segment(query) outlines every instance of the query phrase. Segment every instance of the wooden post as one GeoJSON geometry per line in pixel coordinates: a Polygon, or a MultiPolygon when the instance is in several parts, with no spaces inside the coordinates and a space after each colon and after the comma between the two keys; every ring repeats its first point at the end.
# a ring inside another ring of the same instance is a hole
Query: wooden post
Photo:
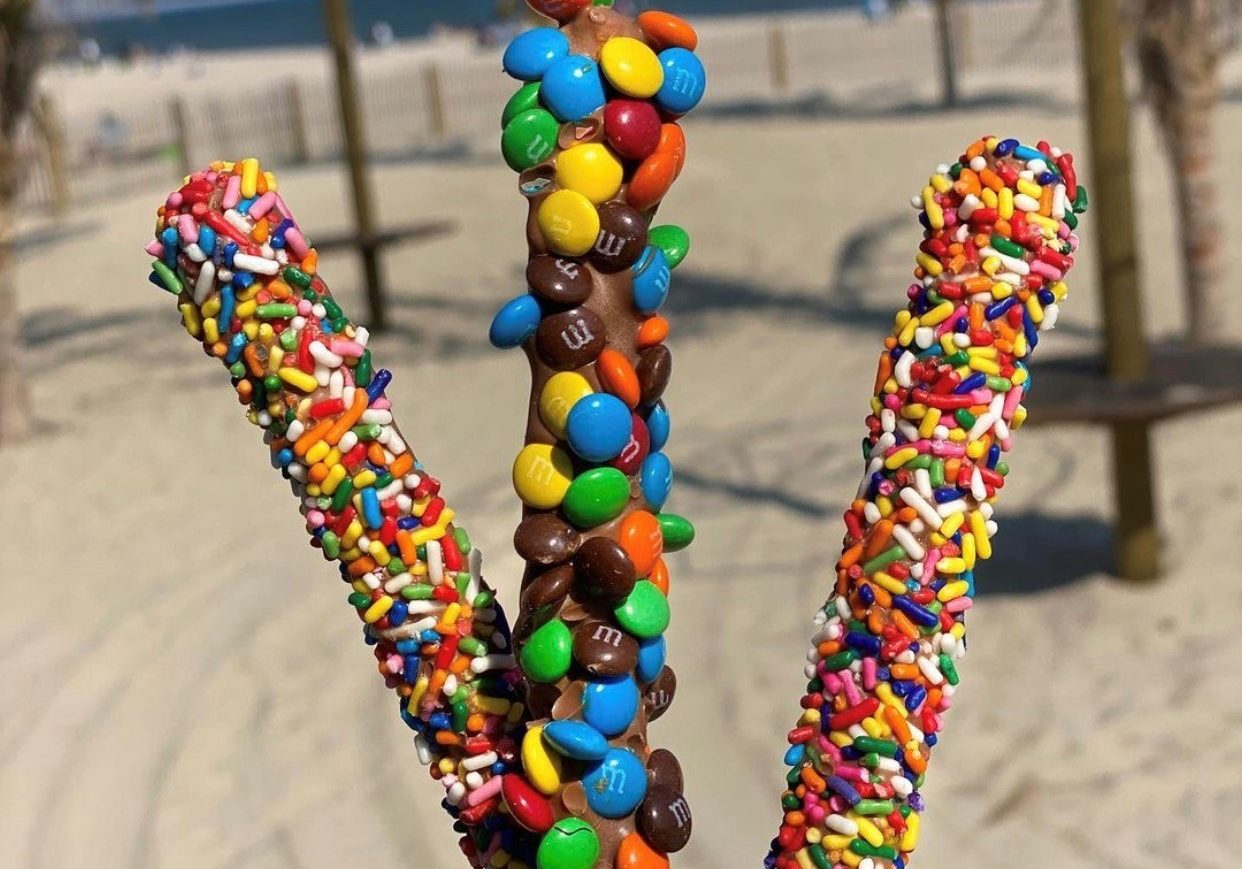
{"type": "Polygon", "coordinates": [[[176,151],[174,162],[180,177],[185,177],[191,174],[193,170],[188,119],[183,98],[179,96],[175,96],[170,100],[169,107],[173,133],[173,146],[176,151]]]}
{"type": "Polygon", "coordinates": [[[780,94],[788,93],[790,82],[788,50],[784,25],[778,22],[771,25],[769,32],[769,48],[771,83],[775,91],[780,94]]]}
{"type": "Polygon", "coordinates": [[[941,97],[942,105],[947,108],[956,107],[958,100],[957,65],[953,28],[951,0],[936,0],[935,9],[937,36],[941,77],[941,97]]]}
{"type": "MultiPolygon", "coordinates": [[[[1124,382],[1142,381],[1148,374],[1148,351],[1143,327],[1136,250],[1130,151],[1130,129],[1117,0],[1079,0],[1080,24],[1090,144],[1092,187],[1098,255],[1099,281],[1102,293],[1107,373],[1111,379],[1124,382]]],[[[1119,422],[1112,426],[1113,474],[1117,519],[1115,548],[1118,573],[1129,580],[1151,580],[1159,574],[1159,546],[1155,512],[1149,422],[1119,422]]]]}
{"type": "Polygon", "coordinates": [[[322,0],[335,68],[339,112],[349,172],[359,251],[363,265],[368,303],[370,308],[368,325],[372,332],[382,332],[387,325],[385,300],[381,277],[371,192],[367,169],[366,139],[358,103],[353,61],[353,36],[347,0],[322,0]]]}
{"type": "Polygon", "coordinates": [[[428,128],[434,138],[441,139],[447,134],[447,120],[443,96],[442,81],[438,64],[433,60],[424,68],[424,86],[426,93],[428,121],[428,128]]]}
{"type": "Polygon", "coordinates": [[[53,98],[45,93],[37,98],[34,109],[34,118],[44,149],[44,154],[50,182],[51,206],[53,214],[57,216],[63,215],[68,211],[70,195],[68,184],[68,169],[66,160],[64,131],[53,98]]]}
{"type": "Polygon", "coordinates": [[[310,151],[304,104],[301,89],[297,79],[291,79],[288,83],[286,89],[286,95],[289,119],[288,129],[291,161],[296,164],[306,164],[310,158],[310,151]]]}

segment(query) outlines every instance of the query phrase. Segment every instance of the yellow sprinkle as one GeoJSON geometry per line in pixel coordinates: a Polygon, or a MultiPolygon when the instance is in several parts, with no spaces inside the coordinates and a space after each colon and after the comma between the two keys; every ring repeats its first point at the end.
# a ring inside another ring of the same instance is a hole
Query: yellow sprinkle
{"type": "Polygon", "coordinates": [[[189,335],[196,338],[200,336],[202,323],[198,311],[195,306],[189,303],[183,303],[179,305],[179,309],[182,315],[182,323],[184,327],[189,335]]]}
{"type": "Polygon", "coordinates": [[[310,393],[314,391],[319,387],[315,377],[299,369],[288,367],[284,367],[279,370],[279,378],[295,388],[303,392],[310,393]]]}
{"type": "Polygon", "coordinates": [[[952,557],[948,558],[941,558],[936,564],[936,568],[937,572],[948,575],[955,575],[960,574],[966,570],[966,565],[963,559],[959,557],[952,557]]]}
{"type": "Polygon", "coordinates": [[[407,707],[411,714],[417,715],[418,706],[422,698],[425,694],[429,685],[429,680],[427,676],[420,676],[415,683],[408,701],[407,707]]]}
{"type": "Polygon", "coordinates": [[[841,853],[840,862],[853,869],[861,865],[862,857],[854,852],[847,849],[841,853]]]}
{"type": "Polygon", "coordinates": [[[976,544],[978,557],[984,560],[991,558],[992,549],[986,526],[986,521],[980,511],[976,510],[970,513],[970,522],[972,534],[976,544]]]}
{"type": "Polygon", "coordinates": [[[834,834],[824,835],[822,841],[822,845],[826,850],[843,851],[848,848],[854,837],[850,836],[834,834]]]}
{"type": "Polygon", "coordinates": [[[839,731],[833,731],[829,733],[829,740],[839,748],[845,748],[852,744],[853,738],[847,733],[839,731]]]}
{"type": "Polygon", "coordinates": [[[490,697],[485,696],[481,693],[476,693],[472,701],[473,707],[478,711],[494,715],[507,715],[511,705],[511,701],[502,698],[490,697]]]}
{"type": "Polygon", "coordinates": [[[263,174],[268,191],[273,192],[277,191],[278,185],[275,174],[269,171],[265,171],[263,174]]]}
{"type": "Polygon", "coordinates": [[[1025,307],[1033,323],[1039,325],[1043,322],[1044,316],[1044,311],[1035,294],[1033,294],[1028,297],[1025,307]]]}
{"type": "Polygon", "coordinates": [[[351,548],[355,544],[362,535],[364,530],[360,521],[354,519],[347,528],[345,533],[341,539],[342,549],[351,548]]]}
{"type": "Polygon", "coordinates": [[[1042,196],[1043,188],[1032,180],[1024,178],[1018,178],[1016,185],[1018,191],[1038,200],[1042,196]]]}
{"type": "Polygon", "coordinates": [[[914,459],[920,454],[916,447],[911,446],[896,451],[890,455],[885,460],[885,467],[892,470],[902,467],[905,463],[914,459]]]}
{"type": "Polygon", "coordinates": [[[942,207],[934,200],[935,192],[931,186],[923,188],[922,195],[922,200],[925,212],[927,216],[929,225],[936,230],[943,229],[944,225],[944,213],[942,207]]]}
{"type": "Polygon", "coordinates": [[[249,318],[255,311],[257,307],[257,302],[252,299],[248,301],[240,302],[236,307],[235,312],[237,317],[242,320],[249,318]]]}
{"type": "Polygon", "coordinates": [[[909,592],[904,583],[898,580],[894,577],[881,571],[877,571],[871,578],[873,582],[892,594],[899,595],[909,592]]]}
{"type": "Polygon", "coordinates": [[[258,159],[253,158],[247,158],[242,161],[241,174],[241,182],[240,187],[243,198],[253,198],[257,193],[258,180],[260,168],[258,159]]]}
{"type": "Polygon", "coordinates": [[[859,829],[859,833],[867,842],[875,847],[879,847],[883,844],[884,838],[882,833],[877,826],[864,816],[850,813],[849,818],[857,823],[859,829]]]}
{"type": "Polygon", "coordinates": [[[313,483],[308,483],[306,486],[306,494],[313,498],[318,498],[321,494],[321,488],[319,484],[313,483]]]}
{"type": "Polygon", "coordinates": [[[373,624],[383,617],[391,608],[394,602],[393,598],[386,595],[374,601],[364,614],[364,621],[368,624],[373,624]]]}
{"type": "Polygon", "coordinates": [[[894,509],[892,500],[886,496],[878,496],[875,503],[881,515],[881,518],[886,518],[893,513],[894,509]]]}
{"type": "Polygon", "coordinates": [[[242,332],[246,335],[248,340],[254,341],[259,333],[260,328],[260,324],[252,320],[242,323],[242,332]]]}
{"type": "Polygon", "coordinates": [[[807,848],[803,848],[795,852],[795,857],[800,869],[816,869],[815,865],[807,848]]]}
{"type": "Polygon", "coordinates": [[[991,294],[994,299],[999,300],[1009,297],[1013,292],[1013,287],[1005,281],[996,281],[991,288],[991,294]]]}
{"type": "Polygon", "coordinates": [[[875,689],[876,696],[887,706],[896,709],[902,718],[909,718],[909,713],[905,706],[904,702],[893,693],[888,682],[878,682],[875,689]]]}
{"type": "Polygon", "coordinates": [[[1058,281],[1049,288],[1058,302],[1062,300],[1068,292],[1068,285],[1063,281],[1058,281]]]}
{"type": "Polygon", "coordinates": [[[912,811],[906,819],[906,828],[902,835],[900,843],[900,851],[907,852],[915,850],[919,839],[920,823],[920,815],[912,811]]]}
{"type": "Polygon", "coordinates": [[[305,457],[305,461],[307,465],[313,465],[324,459],[328,454],[332,448],[327,442],[321,440],[308,450],[305,457]]]}
{"type": "Polygon", "coordinates": [[[898,337],[898,343],[903,346],[909,346],[914,340],[915,334],[921,323],[919,317],[911,317],[908,321],[898,337]]]}
{"type": "Polygon", "coordinates": [[[368,487],[375,483],[377,476],[374,471],[365,468],[353,477],[353,482],[355,489],[360,489],[368,487]]]}
{"type": "Polygon", "coordinates": [[[971,356],[968,365],[971,370],[983,373],[989,375],[1000,375],[1000,367],[996,362],[977,356],[971,356]]]}
{"type": "Polygon", "coordinates": [[[998,193],[998,215],[1001,219],[1008,220],[1012,218],[1014,213],[1014,195],[1012,189],[1005,187],[998,193]]]}
{"type": "Polygon", "coordinates": [[[990,276],[994,276],[1001,268],[1002,264],[999,258],[995,256],[987,256],[981,262],[980,267],[984,273],[990,276]]]}
{"type": "Polygon", "coordinates": [[[938,173],[932,175],[929,179],[929,183],[937,193],[946,193],[952,189],[952,180],[946,175],[938,173]]]}
{"type": "Polygon", "coordinates": [[[327,475],[321,484],[321,488],[324,494],[328,495],[332,495],[347,475],[346,469],[343,465],[337,464],[329,470],[327,475]]]}
{"type": "Polygon", "coordinates": [[[966,632],[964,623],[960,622],[955,622],[949,633],[959,640],[963,638],[966,632]]]}
{"type": "Polygon", "coordinates": [[[913,316],[907,309],[901,309],[896,313],[893,332],[894,336],[900,335],[904,330],[907,324],[913,316]]]}
{"type": "Polygon", "coordinates": [[[923,416],[922,421],[919,427],[919,432],[922,438],[931,438],[937,425],[939,424],[942,414],[941,410],[937,408],[928,408],[923,416]]]}
{"type": "Polygon", "coordinates": [[[975,440],[967,444],[967,456],[972,459],[981,459],[984,455],[986,451],[984,440],[975,440]]]}
{"type": "Polygon", "coordinates": [[[964,534],[962,540],[962,557],[966,564],[968,570],[975,569],[977,552],[973,534],[964,534]]]}
{"type": "Polygon", "coordinates": [[[208,343],[214,343],[219,340],[219,332],[217,322],[214,317],[207,317],[203,322],[203,326],[204,340],[208,343]]]}
{"type": "Polygon", "coordinates": [[[274,345],[269,348],[268,366],[268,370],[273,373],[277,372],[280,368],[285,354],[282,348],[278,345],[274,345]]]}
{"type": "Polygon", "coordinates": [[[933,277],[939,276],[943,271],[943,267],[938,259],[925,252],[921,251],[916,255],[916,261],[924,270],[929,275],[933,277]]]}
{"type": "Polygon", "coordinates": [[[955,308],[954,304],[949,301],[945,301],[919,316],[923,326],[935,326],[947,319],[954,312],[955,308]]]}
{"type": "Polygon", "coordinates": [[[378,565],[382,567],[386,566],[392,558],[386,546],[379,540],[372,540],[368,548],[368,552],[378,565]]]}
{"type": "Polygon", "coordinates": [[[437,540],[441,538],[445,535],[445,529],[438,526],[428,527],[421,527],[413,531],[410,536],[412,543],[416,546],[422,545],[432,540],[437,540]]]}
{"type": "Polygon", "coordinates": [[[867,718],[862,721],[860,725],[867,734],[874,738],[882,738],[882,731],[877,722],[872,718],[867,718]]]}
{"type": "Polygon", "coordinates": [[[963,596],[969,590],[969,584],[965,581],[956,581],[947,583],[941,588],[937,594],[937,599],[942,602],[946,602],[963,596]]]}
{"type": "Polygon", "coordinates": [[[949,439],[954,442],[960,442],[965,440],[967,432],[960,428],[954,428],[949,431],[949,439]]]}
{"type": "Polygon", "coordinates": [[[998,198],[996,192],[990,188],[984,187],[980,197],[985,207],[990,208],[997,208],[998,204],[998,198]]]}

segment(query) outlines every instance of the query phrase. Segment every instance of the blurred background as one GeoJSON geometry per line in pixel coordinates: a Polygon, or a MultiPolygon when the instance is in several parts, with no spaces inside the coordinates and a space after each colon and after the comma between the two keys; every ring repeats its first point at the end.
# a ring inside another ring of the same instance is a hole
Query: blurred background
{"type": "MultiPolygon", "coordinates": [[[[1242,600],[1236,543],[1242,530],[1242,328],[1235,205],[1242,195],[1242,9],[1226,0],[666,0],[699,28],[709,97],[688,121],[689,165],[660,212],[694,239],[668,303],[677,371],[668,393],[678,482],[670,508],[696,522],[698,542],[671,560],[674,625],[669,635],[681,696],[652,737],[681,756],[698,825],[683,869],[757,866],[776,827],[785,734],[796,717],[809,619],[829,590],[845,507],[862,469],[858,449],[876,352],[904,295],[921,231],[908,199],[980,134],[1046,139],[1073,152],[1092,197],[1070,301],[1035,365],[1031,428],[1022,431],[1001,505],[997,556],[982,569],[963,686],[932,766],[918,867],[1228,867],[1242,849],[1242,600]]],[[[387,326],[374,342],[402,423],[487,558],[487,575],[511,606],[521,566],[509,543],[519,509],[507,479],[526,419],[526,364],[487,345],[490,314],[523,286],[525,205],[498,153],[499,112],[515,86],[499,69],[503,44],[534,21],[521,2],[400,0],[0,0],[0,574],[7,597],[0,613],[0,865],[7,867],[457,867],[455,840],[328,568],[306,544],[297,511],[220,370],[177,327],[175,305],[145,281],[153,211],[183,174],[216,158],[261,157],[323,256],[321,269],[353,318],[387,326]]]]}

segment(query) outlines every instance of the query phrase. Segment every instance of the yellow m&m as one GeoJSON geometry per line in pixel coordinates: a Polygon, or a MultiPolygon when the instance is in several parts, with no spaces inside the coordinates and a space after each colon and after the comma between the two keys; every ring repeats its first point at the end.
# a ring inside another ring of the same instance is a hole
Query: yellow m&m
{"type": "Polygon", "coordinates": [[[625,95],[641,99],[651,98],[659,91],[664,81],[664,70],[655,52],[642,41],[629,37],[614,37],[603,44],[600,56],[600,65],[607,80],[612,86],[625,95]]]}
{"type": "Polygon", "coordinates": [[[512,471],[512,479],[515,490],[522,501],[530,507],[541,510],[553,510],[561,504],[573,478],[572,460],[564,451],[554,446],[545,444],[529,444],[521,450],[515,460],[512,471]]]}
{"type": "Polygon", "coordinates": [[[621,162],[604,144],[589,143],[573,147],[561,153],[556,160],[556,181],[560,187],[580,193],[594,204],[598,205],[611,199],[620,189],[623,179],[623,168],[621,162]]]}
{"type": "Polygon", "coordinates": [[[540,394],[538,408],[540,418],[551,433],[561,440],[565,439],[565,428],[569,412],[578,401],[594,392],[586,378],[575,372],[565,371],[554,374],[545,384],[540,394]]]}
{"type": "Polygon", "coordinates": [[[591,249],[597,239],[600,228],[600,218],[592,202],[582,193],[567,188],[552,192],[540,205],[537,214],[537,223],[550,249],[554,252],[569,256],[581,256],[591,249]]]}

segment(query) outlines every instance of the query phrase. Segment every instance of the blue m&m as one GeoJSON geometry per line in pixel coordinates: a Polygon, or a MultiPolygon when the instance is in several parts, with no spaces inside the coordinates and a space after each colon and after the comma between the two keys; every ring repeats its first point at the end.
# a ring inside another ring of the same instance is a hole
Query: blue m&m
{"type": "Polygon", "coordinates": [[[598,730],[583,722],[574,720],[558,720],[547,723],[543,730],[543,739],[559,754],[576,760],[593,761],[603,759],[609,748],[607,740],[598,730]]]}
{"type": "Polygon", "coordinates": [[[628,728],[638,711],[640,698],[638,687],[633,678],[626,676],[588,682],[584,690],[582,716],[587,723],[604,735],[611,738],[620,735],[628,728]]]}
{"type": "Polygon", "coordinates": [[[542,80],[540,95],[547,108],[562,122],[575,122],[581,120],[604,106],[606,101],[604,84],[597,62],[583,55],[569,55],[554,62],[546,71],[542,80]]]}
{"type": "Polygon", "coordinates": [[[616,458],[629,443],[631,431],[631,413],[627,405],[617,397],[606,393],[595,393],[578,400],[569,411],[566,424],[567,440],[574,453],[587,461],[596,462],[605,462],[616,458]]]}
{"type": "Polygon", "coordinates": [[[664,70],[664,80],[655,97],[657,104],[667,112],[678,115],[684,114],[696,107],[704,95],[706,84],[706,75],[702,63],[694,53],[684,48],[674,47],[661,52],[658,57],[664,70]]]}
{"type": "Polygon", "coordinates": [[[669,495],[673,482],[673,467],[671,462],[663,452],[652,452],[643,462],[640,473],[640,480],[641,490],[644,498],[655,511],[659,511],[663,506],[669,495]]]}
{"type": "Polygon", "coordinates": [[[523,294],[509,301],[498,311],[493,320],[489,332],[489,340],[495,347],[504,349],[519,346],[535,333],[541,321],[542,313],[538,302],[532,294],[523,294]]]}
{"type": "Polygon", "coordinates": [[[668,295],[671,279],[671,273],[662,250],[654,245],[648,245],[632,268],[633,280],[633,291],[635,306],[642,313],[653,313],[663,305],[668,295]]]}
{"type": "Polygon", "coordinates": [[[668,412],[663,402],[659,401],[650,410],[645,420],[648,428],[650,442],[649,447],[653,453],[662,450],[669,438],[671,427],[671,420],[668,412]]]}
{"type": "Polygon", "coordinates": [[[611,748],[602,760],[587,770],[582,780],[588,805],[592,811],[604,818],[623,818],[635,811],[642,802],[647,790],[647,774],[644,765],[633,752],[622,748],[611,748]]]}
{"type": "Polygon", "coordinates": [[[542,78],[549,68],[558,60],[569,55],[570,45],[568,38],[558,30],[546,27],[526,31],[515,38],[508,46],[503,56],[502,63],[504,69],[510,76],[523,81],[536,81],[542,78]]]}

